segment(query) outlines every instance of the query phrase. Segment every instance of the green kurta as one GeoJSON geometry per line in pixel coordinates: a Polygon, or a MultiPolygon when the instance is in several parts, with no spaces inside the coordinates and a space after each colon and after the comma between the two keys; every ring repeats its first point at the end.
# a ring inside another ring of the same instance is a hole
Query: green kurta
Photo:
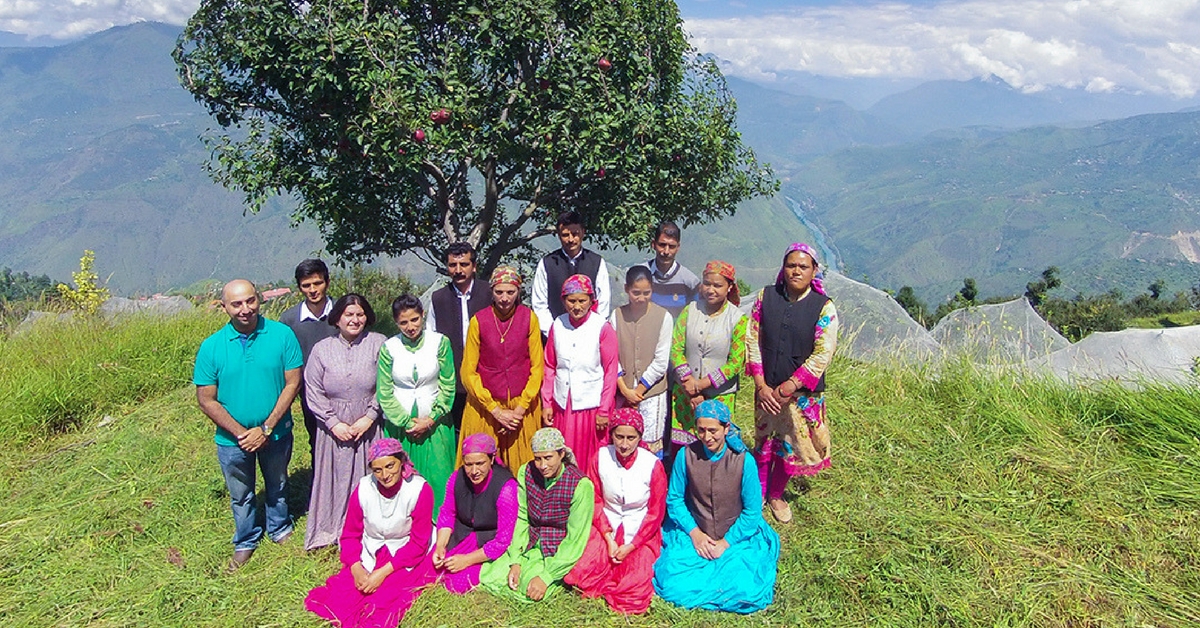
{"type": "MultiPolygon", "coordinates": [[[[566,535],[553,557],[543,557],[539,543],[526,550],[529,540],[529,525],[526,483],[527,464],[517,473],[519,511],[511,543],[505,554],[496,560],[483,564],[480,576],[480,583],[493,593],[516,600],[530,601],[526,594],[529,584],[534,577],[539,577],[547,584],[546,599],[563,588],[562,580],[581,557],[587,544],[593,516],[594,500],[594,485],[585,477],[580,480],[572,497],[566,535]],[[512,564],[521,565],[520,584],[517,591],[509,589],[507,579],[512,564]]],[[[555,483],[556,479],[548,483],[548,488],[555,483]]]]}
{"type": "MultiPolygon", "coordinates": [[[[435,498],[434,517],[444,499],[445,486],[454,469],[456,457],[456,435],[449,413],[455,396],[456,378],[451,346],[447,337],[437,334],[440,338],[437,354],[437,365],[414,364],[411,377],[396,377],[393,372],[394,358],[387,342],[381,347],[378,362],[377,396],[385,419],[383,429],[385,436],[396,438],[402,442],[417,471],[431,487],[435,498]],[[429,417],[434,421],[434,428],[416,439],[405,432],[419,415],[416,402],[405,408],[395,395],[396,389],[413,389],[421,385],[438,387],[429,417]],[[421,371],[430,372],[436,369],[436,384],[425,377],[426,383],[422,384],[421,371]]],[[[414,342],[401,335],[396,336],[410,353],[418,353],[430,332],[425,332],[414,342]]]]}

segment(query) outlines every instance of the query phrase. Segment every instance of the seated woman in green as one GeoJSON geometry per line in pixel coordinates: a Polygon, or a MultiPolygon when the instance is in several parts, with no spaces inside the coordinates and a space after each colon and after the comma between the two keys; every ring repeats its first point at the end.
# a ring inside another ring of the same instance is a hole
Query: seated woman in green
{"type": "Polygon", "coordinates": [[[593,515],[594,486],[578,468],[561,432],[554,428],[542,428],[535,433],[532,440],[533,461],[518,469],[518,514],[512,542],[504,556],[483,566],[480,576],[481,584],[491,592],[514,599],[539,601],[561,589],[562,581],[581,556],[587,543],[593,515]]]}
{"type": "Polygon", "coordinates": [[[780,548],[779,536],[766,524],[762,514],[763,501],[755,459],[748,452],[731,420],[730,409],[718,399],[702,401],[695,409],[697,441],[680,450],[674,462],[667,496],[668,524],[664,528],[662,553],[655,564],[654,589],[666,601],[682,607],[745,613],[761,610],[772,602],[780,548]]]}

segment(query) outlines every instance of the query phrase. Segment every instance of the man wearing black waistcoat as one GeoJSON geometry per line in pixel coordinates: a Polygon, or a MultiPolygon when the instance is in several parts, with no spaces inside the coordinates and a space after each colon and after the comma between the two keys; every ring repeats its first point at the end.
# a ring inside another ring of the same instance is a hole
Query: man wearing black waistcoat
{"type": "Polygon", "coordinates": [[[446,286],[432,293],[430,310],[427,317],[426,328],[448,336],[452,347],[456,376],[456,392],[451,414],[455,429],[459,428],[466,401],[466,393],[459,376],[469,321],[473,315],[491,304],[491,291],[486,281],[476,281],[477,263],[477,253],[471,244],[464,242],[456,242],[449,245],[446,252],[447,271],[451,280],[446,286]]]}
{"type": "Polygon", "coordinates": [[[597,314],[605,321],[610,314],[611,291],[606,264],[600,255],[582,246],[585,234],[580,213],[568,210],[558,217],[556,228],[561,247],[545,256],[540,260],[535,273],[531,298],[531,306],[538,318],[543,337],[547,337],[552,321],[566,311],[561,298],[561,286],[571,275],[580,274],[588,276],[592,281],[596,292],[597,314]]]}

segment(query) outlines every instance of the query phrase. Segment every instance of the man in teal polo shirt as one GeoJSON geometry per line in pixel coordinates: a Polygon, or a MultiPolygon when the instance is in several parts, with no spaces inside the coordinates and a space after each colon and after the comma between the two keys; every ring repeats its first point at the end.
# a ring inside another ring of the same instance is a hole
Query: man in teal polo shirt
{"type": "Polygon", "coordinates": [[[265,488],[265,534],[279,544],[292,535],[293,528],[285,499],[288,466],[292,450],[292,422],[290,408],[301,384],[302,352],[295,334],[285,325],[259,316],[260,303],[255,286],[247,280],[234,280],[224,286],[221,304],[231,320],[228,324],[204,340],[197,353],[193,377],[200,409],[216,426],[217,455],[230,495],[235,524],[234,553],[229,568],[234,571],[249,560],[264,533],[264,527],[258,523],[258,510],[255,498],[256,465],[261,467],[265,488]]]}

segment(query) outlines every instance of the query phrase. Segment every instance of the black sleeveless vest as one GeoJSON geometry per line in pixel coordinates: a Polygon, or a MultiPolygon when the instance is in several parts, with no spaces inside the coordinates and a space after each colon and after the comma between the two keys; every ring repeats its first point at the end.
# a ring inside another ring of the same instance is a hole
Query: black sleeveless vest
{"type": "MultiPolygon", "coordinates": [[[[811,355],[815,346],[815,329],[823,308],[830,299],[812,289],[803,299],[792,302],[787,299],[785,286],[780,285],[766,286],[763,291],[759,341],[763,365],[765,382],[772,387],[778,386],[788,379],[811,355]]],[[[825,390],[824,375],[812,392],[821,392],[825,390]]]]}
{"type": "Polygon", "coordinates": [[[542,261],[546,272],[547,284],[548,306],[553,318],[557,318],[566,312],[560,296],[563,284],[571,275],[580,274],[588,276],[595,284],[600,266],[603,262],[600,255],[585,248],[573,265],[560,248],[544,256],[542,261]]]}
{"type": "Polygon", "coordinates": [[[492,476],[486,489],[479,494],[474,491],[465,472],[460,468],[454,487],[454,493],[456,516],[448,547],[453,548],[474,531],[479,548],[497,536],[498,516],[496,503],[502,488],[513,476],[507,469],[495,464],[492,468],[492,476]]]}
{"type": "MultiPolygon", "coordinates": [[[[436,323],[436,331],[448,337],[451,346],[457,374],[461,369],[464,346],[465,328],[463,330],[459,298],[452,282],[431,294],[431,306],[435,313],[436,323]]],[[[473,282],[467,303],[468,319],[484,308],[490,305],[492,300],[490,286],[477,276],[473,282]]],[[[461,382],[456,376],[458,393],[464,391],[461,382]]]]}

